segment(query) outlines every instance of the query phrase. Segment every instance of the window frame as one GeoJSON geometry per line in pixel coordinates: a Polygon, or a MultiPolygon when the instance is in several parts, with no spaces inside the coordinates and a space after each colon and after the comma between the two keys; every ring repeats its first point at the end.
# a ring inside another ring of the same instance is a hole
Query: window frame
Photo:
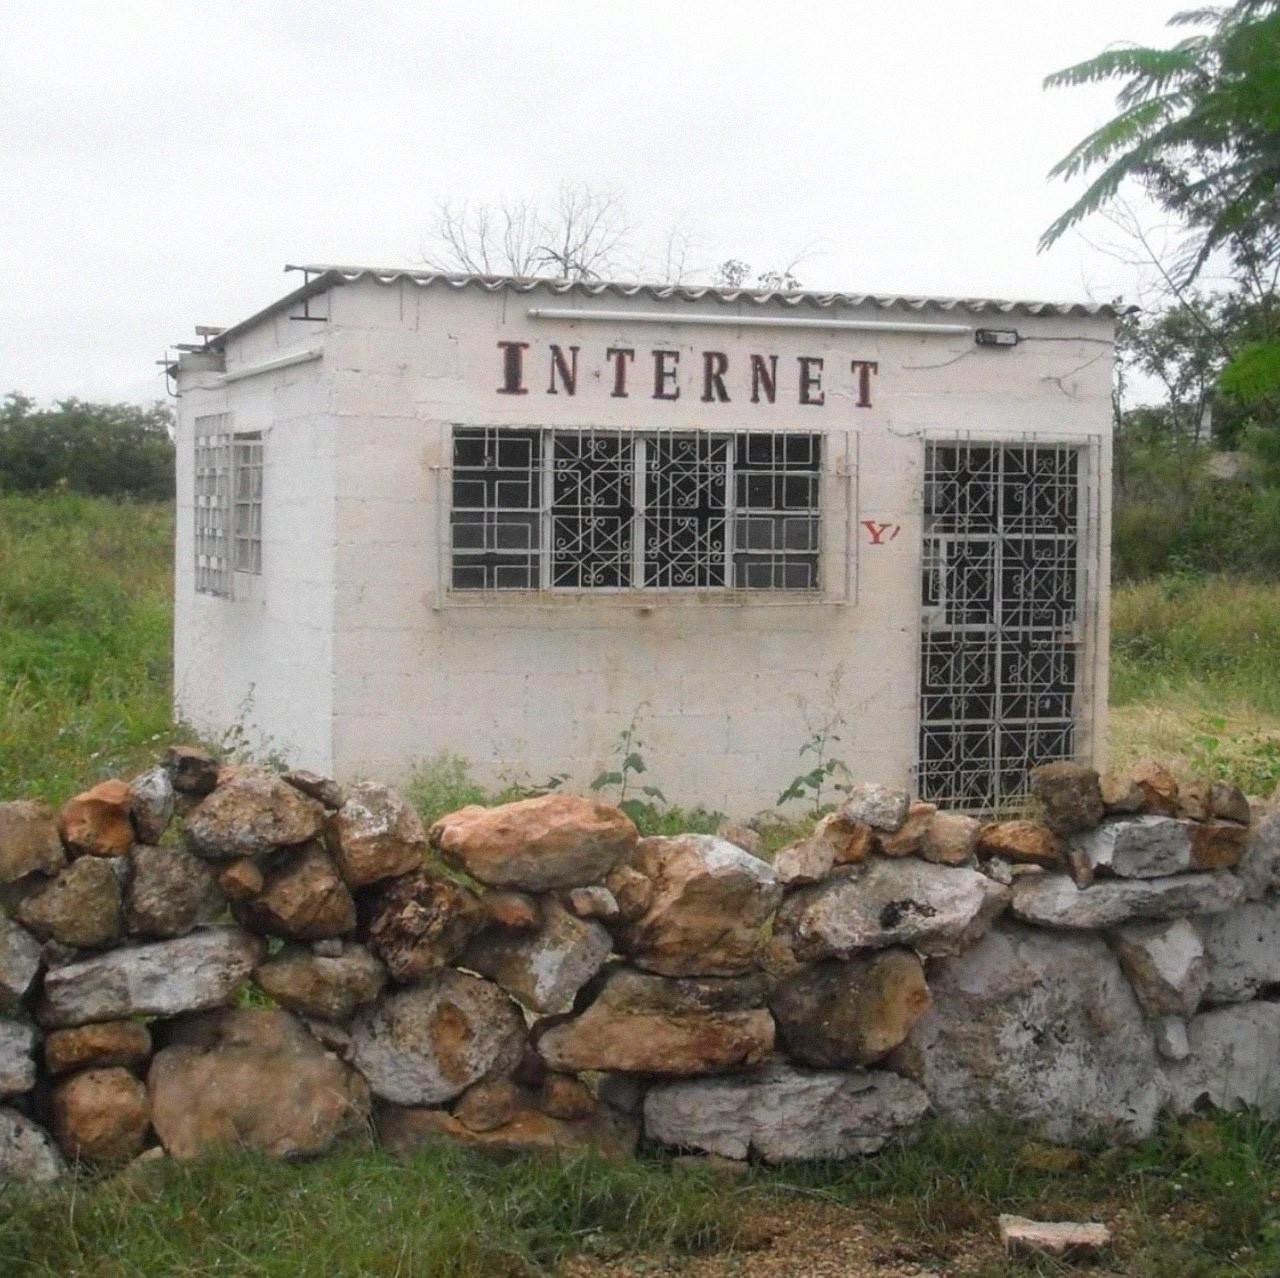
{"type": "Polygon", "coordinates": [[[236,577],[262,577],[262,545],[264,440],[262,431],[235,431],[233,413],[223,412],[197,416],[193,423],[193,557],[195,593],[231,600],[236,597],[236,577]]]}

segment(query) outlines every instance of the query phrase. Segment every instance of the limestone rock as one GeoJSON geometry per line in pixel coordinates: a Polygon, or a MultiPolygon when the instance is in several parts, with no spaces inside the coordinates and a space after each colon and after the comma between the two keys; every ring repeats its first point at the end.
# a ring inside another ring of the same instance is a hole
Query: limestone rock
{"type": "Polygon", "coordinates": [[[561,1120],[528,1106],[519,1107],[507,1123],[485,1131],[475,1131],[443,1110],[378,1105],[376,1117],[378,1133],[383,1147],[393,1154],[403,1155],[444,1140],[499,1154],[517,1153],[557,1155],[590,1148],[608,1158],[627,1158],[634,1153],[639,1134],[638,1123],[603,1106],[597,1106],[588,1117],[571,1121],[561,1120]]]}
{"type": "Polygon", "coordinates": [[[1191,1014],[1195,1011],[1205,991],[1209,977],[1209,965],[1199,934],[1185,918],[1166,923],[1135,923],[1119,928],[1112,938],[1113,946],[1143,1008],[1150,1016],[1191,1014]]]}
{"type": "Polygon", "coordinates": [[[633,921],[646,913],[652,902],[655,889],[654,882],[629,865],[619,865],[610,872],[605,881],[605,885],[618,903],[620,920],[633,921]]]}
{"type": "Polygon", "coordinates": [[[1058,834],[1065,835],[1092,828],[1102,820],[1105,810],[1099,775],[1093,769],[1069,762],[1057,762],[1036,767],[1029,774],[1030,791],[1043,807],[1045,823],[1058,834]]]}
{"type": "Polygon", "coordinates": [[[566,904],[573,914],[582,919],[614,920],[619,916],[620,910],[616,899],[607,887],[600,884],[571,889],[566,895],[566,904]]]}
{"type": "Polygon", "coordinates": [[[1214,818],[1246,825],[1251,823],[1252,816],[1248,799],[1238,787],[1222,781],[1216,781],[1211,784],[1209,791],[1209,803],[1210,815],[1214,818]]]}
{"type": "Polygon", "coordinates": [[[39,1126],[13,1109],[0,1106],[0,1186],[9,1183],[47,1183],[58,1179],[65,1171],[65,1166],[50,1136],[39,1126]]]}
{"type": "Polygon", "coordinates": [[[51,1031],[46,1035],[43,1046],[46,1069],[52,1077],[87,1068],[133,1067],[144,1063],[151,1053],[151,1037],[146,1025],[134,1020],[116,1020],[51,1031]]]}
{"type": "Polygon", "coordinates": [[[891,833],[900,830],[907,820],[910,804],[910,796],[906,791],[872,783],[862,783],[851,787],[838,813],[848,821],[864,823],[875,830],[891,833]]]}
{"type": "Polygon", "coordinates": [[[1237,869],[1238,874],[1244,886],[1249,900],[1260,900],[1269,892],[1280,889],[1280,812],[1273,812],[1262,816],[1250,827],[1237,869]]]}
{"type": "Polygon", "coordinates": [[[788,887],[816,883],[828,876],[835,865],[853,863],[864,859],[870,847],[872,831],[869,825],[849,820],[839,813],[831,813],[820,820],[810,837],[792,844],[776,853],[773,863],[778,883],[788,887]]]}
{"type": "Polygon", "coordinates": [[[521,1103],[520,1089],[509,1078],[478,1082],[466,1090],[455,1103],[452,1112],[454,1117],[471,1132],[484,1132],[491,1131],[508,1123],[514,1118],[521,1103]]]}
{"type": "Polygon", "coordinates": [[[571,795],[553,793],[492,808],[469,806],[442,818],[431,830],[431,840],[448,862],[487,884],[538,892],[586,885],[603,881],[611,869],[629,856],[638,838],[633,822],[617,807],[571,795]]]}
{"type": "Polygon", "coordinates": [[[1166,768],[1151,760],[1144,760],[1133,769],[1130,775],[1131,784],[1142,794],[1140,812],[1173,816],[1178,812],[1178,786],[1176,780],[1166,768]]]}
{"type": "Polygon", "coordinates": [[[264,876],[255,861],[245,856],[232,861],[219,868],[217,878],[218,887],[229,900],[239,902],[250,900],[261,893],[265,885],[264,876]]]}
{"type": "Polygon", "coordinates": [[[156,766],[132,778],[129,783],[129,802],[136,838],[141,844],[152,845],[158,844],[172,820],[175,806],[175,793],[170,775],[166,767],[156,766]]]}
{"type": "Polygon", "coordinates": [[[119,881],[112,867],[97,857],[88,856],[76,861],[22,900],[17,909],[18,921],[38,938],[80,948],[96,948],[117,941],[123,934],[122,902],[119,881]]]}
{"type": "Polygon", "coordinates": [[[1162,1059],[1177,1062],[1185,1060],[1191,1054],[1186,1022],[1182,1017],[1166,1016],[1158,1020],[1154,1028],[1154,1040],[1157,1051],[1162,1059]]]}
{"type": "Polygon", "coordinates": [[[13,883],[33,873],[55,875],[67,862],[53,813],[45,804],[27,799],[0,803],[0,884],[13,883]]]}
{"type": "Polygon", "coordinates": [[[1110,820],[1089,833],[1077,837],[1074,845],[1083,850],[1094,867],[1105,867],[1124,879],[1162,877],[1195,869],[1225,868],[1236,863],[1248,835],[1244,827],[1227,823],[1202,824],[1160,815],[1142,815],[1110,820]]]}
{"type": "Polygon", "coordinates": [[[571,1121],[589,1116],[596,1107],[596,1099],[586,1085],[573,1075],[552,1072],[548,1072],[542,1081],[537,1102],[538,1109],[551,1117],[571,1121]]]}
{"type": "Polygon", "coordinates": [[[50,970],[45,977],[39,1015],[44,1026],[61,1027],[142,1015],[170,1016],[217,1007],[227,1003],[263,957],[263,942],[235,927],[211,927],[177,939],[128,946],[50,970]]]}
{"type": "Polygon", "coordinates": [[[922,964],[913,951],[890,948],[866,957],[823,962],[801,969],[775,989],[769,1003],[784,1050],[791,1059],[803,1065],[833,1069],[867,1065],[881,1059],[902,1043],[917,1020],[930,1008],[931,1000],[922,964]]]}
{"type": "Polygon", "coordinates": [[[1057,928],[1096,929],[1112,927],[1132,919],[1167,919],[1190,915],[1212,914],[1236,908],[1244,899],[1244,888],[1234,874],[1224,872],[1178,875],[1164,878],[1100,881],[1081,891],[1066,874],[1049,874],[1019,881],[1013,885],[1011,911],[1016,917],[1038,925],[1057,928]]]}
{"type": "Polygon", "coordinates": [[[898,831],[891,833],[882,833],[877,836],[877,848],[884,856],[897,857],[919,854],[931,823],[937,811],[936,805],[916,799],[910,804],[906,821],[898,831]]]}
{"type": "Polygon", "coordinates": [[[913,860],[875,860],[859,875],[836,879],[795,893],[785,902],[778,916],[778,930],[802,961],[849,957],[855,950],[905,944],[928,956],[957,953],[978,938],[1008,903],[1008,891],[988,877],[970,869],[935,865],[913,860]]]}
{"type": "Polygon", "coordinates": [[[974,855],[982,825],[978,819],[962,813],[938,812],[930,822],[921,845],[921,854],[925,860],[935,864],[958,866],[967,864],[974,855]]]}
{"type": "Polygon", "coordinates": [[[1101,1133],[1110,1137],[1137,1138],[1152,1132],[1164,1097],[1158,1061],[1146,1021],[1130,986],[1104,941],[1093,935],[1055,935],[1003,922],[968,952],[930,966],[929,982],[934,1002],[889,1064],[916,1079],[925,1088],[938,1115],[966,1125],[998,1118],[1025,1124],[1041,1139],[1074,1143],[1101,1133]]]}
{"type": "Polygon", "coordinates": [[[28,1092],[36,1083],[36,1066],[34,1055],[36,1033],[34,1028],[26,1023],[4,1019],[0,1019],[0,1099],[28,1092]]]}
{"type": "Polygon", "coordinates": [[[386,786],[371,782],[361,782],[348,789],[345,803],[330,819],[328,829],[330,847],[344,879],[353,889],[421,868],[427,849],[426,836],[418,815],[398,793],[386,786]]]}
{"type": "Polygon", "coordinates": [[[291,770],[282,774],[282,779],[306,796],[322,803],[327,809],[336,810],[342,807],[347,797],[345,789],[333,779],[305,770],[291,770]]]}
{"type": "Polygon", "coordinates": [[[621,923],[616,930],[619,948],[639,967],[670,976],[739,974],[751,967],[762,942],[762,930],[777,908],[783,894],[770,865],[713,836],[689,834],[672,838],[656,837],[639,840],[632,864],[655,884],[650,908],[639,918],[621,923]]]}
{"type": "Polygon", "coordinates": [[[683,1081],[656,1085],[647,1092],[644,1105],[645,1135],[669,1146],[696,1148],[729,1158],[744,1159],[753,1154],[770,1163],[872,1154],[899,1133],[925,1117],[930,1099],[920,1087],[894,1074],[882,1071],[819,1072],[776,1064],[753,1075],[683,1081]]]}
{"type": "Polygon", "coordinates": [[[715,832],[717,837],[734,844],[751,855],[760,856],[763,843],[762,835],[750,826],[739,822],[722,821],[715,832]]]}
{"type": "Polygon", "coordinates": [[[1178,796],[1177,815],[1196,822],[1208,820],[1210,816],[1210,794],[1208,785],[1202,782],[1192,782],[1180,786],[1178,796]]]}
{"type": "Polygon", "coordinates": [[[131,853],[132,873],[125,900],[126,927],[131,934],[158,938],[180,936],[200,924],[210,922],[222,912],[226,903],[209,865],[184,848],[136,845],[131,853]]]}
{"type": "Polygon", "coordinates": [[[209,794],[216,786],[218,781],[219,763],[211,754],[201,748],[187,745],[174,745],[167,750],[164,766],[169,773],[176,791],[186,794],[203,796],[209,794]]]}
{"type": "Polygon", "coordinates": [[[1280,898],[1271,897],[1262,901],[1245,903],[1240,908],[1202,921],[1201,932],[1208,966],[1205,999],[1211,1003],[1232,1003],[1252,999],[1265,989],[1280,984],[1280,898]]]}
{"type": "Polygon", "coordinates": [[[766,1059],[774,1044],[774,1022],[764,1006],[765,986],[761,977],[671,979],[618,967],[609,971],[596,998],[582,1014],[545,1030],[537,1039],[538,1052],[552,1070],[569,1073],[598,1070],[674,1075],[711,1073],[756,1066],[766,1059]]]}
{"type": "Polygon", "coordinates": [[[241,769],[202,800],[186,819],[186,837],[193,850],[201,856],[220,861],[259,855],[281,847],[307,843],[322,832],[325,812],[322,804],[306,797],[278,777],[257,769],[241,769]]]}
{"type": "Polygon", "coordinates": [[[1059,1221],[1054,1222],[1034,1221],[1020,1216],[1001,1214],[998,1222],[1003,1246],[1008,1253],[1016,1255],[1081,1256],[1093,1254],[1109,1246],[1112,1239],[1110,1230],[1103,1223],[1059,1221]]]}
{"type": "Polygon", "coordinates": [[[979,833],[976,851],[982,858],[995,857],[1012,864],[1031,864],[1056,868],[1064,862],[1064,850],[1061,840],[1048,826],[1039,822],[1026,820],[1013,820],[984,826],[979,833]]]}
{"type": "Polygon", "coordinates": [[[41,963],[41,950],[39,942],[19,924],[0,913],[0,1014],[15,1010],[30,990],[34,982],[41,963]]]}
{"type": "Polygon", "coordinates": [[[88,1070],[58,1080],[52,1087],[50,1101],[53,1134],[68,1159],[107,1163],[123,1163],[140,1153],[150,1129],[150,1109],[146,1087],[125,1068],[114,1067],[88,1070]]]}
{"type": "Polygon", "coordinates": [[[1258,1001],[1214,1009],[1190,1019],[1187,1029],[1189,1050],[1186,1060],[1164,1066],[1171,1088],[1171,1106],[1176,1113],[1192,1113],[1204,1099],[1223,1111],[1244,1107],[1256,1108],[1263,1119],[1280,1118],[1280,1075],[1275,1064],[1280,1058],[1280,1004],[1258,1001]]]}
{"type": "Polygon", "coordinates": [[[531,1011],[544,1013],[568,1010],[578,990],[598,972],[613,949],[612,937],[598,922],[577,918],[552,897],[544,904],[541,927],[536,933],[506,934],[490,930],[474,938],[463,955],[462,966],[494,981],[531,1011]]]}
{"type": "Polygon", "coordinates": [[[1107,772],[1101,779],[1100,789],[1107,815],[1126,814],[1135,814],[1141,811],[1145,797],[1144,792],[1135,782],[1131,776],[1107,772]]]}
{"type": "Polygon", "coordinates": [[[430,972],[457,961],[476,932],[486,923],[486,913],[472,892],[421,868],[371,888],[362,909],[369,945],[387,966],[393,980],[408,984],[425,978],[430,972]]]}
{"type": "Polygon", "coordinates": [[[451,969],[442,969],[429,975],[421,984],[393,994],[359,1013],[351,1028],[355,1062],[376,1096],[400,1105],[432,1105],[451,1100],[477,1081],[509,1074],[520,1060],[525,1041],[525,1024],[518,1008],[498,986],[481,978],[451,969]]]}
{"type": "Polygon", "coordinates": [[[340,944],[337,956],[321,956],[299,948],[288,948],[256,969],[254,977],[259,986],[282,1007],[305,1016],[341,1022],[352,1016],[360,1005],[375,1001],[386,983],[386,969],[362,944],[340,944]]]}
{"type": "Polygon", "coordinates": [[[279,1158],[321,1154],[342,1137],[362,1135],[367,1129],[370,1106],[364,1079],[316,1042],[296,1017],[279,1010],[236,1010],[205,1018],[200,1040],[167,1047],[154,1057],[148,1076],[154,1127],[169,1155],[187,1160],[221,1149],[251,1148],[279,1158]]]}
{"type": "Polygon", "coordinates": [[[238,906],[237,913],[252,930],[288,939],[309,940],[339,936],[353,931],[357,923],[354,900],[336,865],[319,843],[315,842],[285,852],[265,875],[263,890],[257,897],[238,906]]]}
{"type": "Polygon", "coordinates": [[[59,812],[58,829],[64,843],[72,853],[112,857],[126,855],[134,840],[134,832],[131,820],[131,797],[129,785],[122,780],[112,779],[100,783],[67,801],[59,812]]]}
{"type": "Polygon", "coordinates": [[[488,890],[479,897],[481,907],[488,921],[501,928],[517,932],[535,931],[541,924],[541,909],[537,898],[524,893],[510,890],[488,890]]]}

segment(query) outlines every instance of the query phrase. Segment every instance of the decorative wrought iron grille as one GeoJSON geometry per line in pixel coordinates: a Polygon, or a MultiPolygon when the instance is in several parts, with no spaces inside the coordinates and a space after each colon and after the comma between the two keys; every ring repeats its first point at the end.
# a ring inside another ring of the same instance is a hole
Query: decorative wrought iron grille
{"type": "Polygon", "coordinates": [[[454,430],[451,516],[451,583],[454,590],[748,589],[816,592],[819,588],[821,440],[818,435],[783,432],[632,432],[458,427],[454,430]]]}
{"type": "Polygon", "coordinates": [[[232,470],[234,494],[233,515],[234,567],[236,571],[257,574],[262,572],[262,538],[263,446],[260,432],[234,434],[232,445],[232,470]]]}
{"type": "Polygon", "coordinates": [[[194,531],[195,587],[197,591],[229,598],[232,594],[231,548],[230,543],[232,461],[230,436],[231,414],[222,413],[196,417],[194,424],[194,531]]]}
{"type": "Polygon", "coordinates": [[[1085,513],[1083,450],[1076,446],[937,442],[926,445],[922,602],[923,608],[918,782],[921,797],[946,806],[991,808],[1025,790],[1027,770],[1045,762],[1073,758],[1076,746],[1075,718],[1079,691],[1083,593],[1082,548],[1085,513]]]}

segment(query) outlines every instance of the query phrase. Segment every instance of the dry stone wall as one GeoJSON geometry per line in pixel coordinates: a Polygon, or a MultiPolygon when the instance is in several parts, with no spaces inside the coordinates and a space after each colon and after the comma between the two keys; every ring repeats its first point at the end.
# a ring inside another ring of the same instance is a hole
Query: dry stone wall
{"type": "Polygon", "coordinates": [[[643,838],[621,810],[562,793],[449,814],[427,832],[412,809],[388,787],[226,765],[193,748],[174,747],[160,767],[77,794],[57,813],[29,801],[0,802],[0,1179],[52,1180],[74,1162],[111,1165],[160,1151],[183,1160],[235,1145],[282,1157],[318,1155],[341,1140],[374,1138],[398,1153],[441,1139],[504,1151],[595,1147],[621,1155],[647,1140],[742,1160],[868,1155],[934,1114],[962,1122],[1013,1118],[1050,1139],[1134,1138],[1150,1131],[1162,1111],[1245,1105],[1280,1115],[1280,814],[1226,786],[1183,787],[1153,764],[1117,781],[1066,763],[1032,773],[1038,819],[983,823],[874,785],[860,786],[806,838],[766,861],[749,850],[751,830],[643,838]]]}

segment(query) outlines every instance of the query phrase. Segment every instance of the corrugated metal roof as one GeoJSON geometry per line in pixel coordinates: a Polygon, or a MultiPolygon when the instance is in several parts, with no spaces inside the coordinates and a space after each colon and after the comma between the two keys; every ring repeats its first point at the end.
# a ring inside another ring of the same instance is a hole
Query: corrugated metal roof
{"type": "Polygon", "coordinates": [[[384,285],[408,282],[421,287],[473,288],[489,292],[546,293],[555,296],[645,298],[657,301],[702,301],[708,299],[725,304],[750,303],[759,306],[830,309],[875,307],[880,310],[906,312],[960,312],[978,315],[1090,316],[1114,319],[1137,308],[1109,303],[1057,302],[795,290],[779,291],[678,284],[674,285],[456,274],[414,269],[328,264],[287,265],[285,270],[306,272],[307,283],[227,330],[210,344],[219,347],[271,314],[335,287],[368,279],[384,285]]]}

